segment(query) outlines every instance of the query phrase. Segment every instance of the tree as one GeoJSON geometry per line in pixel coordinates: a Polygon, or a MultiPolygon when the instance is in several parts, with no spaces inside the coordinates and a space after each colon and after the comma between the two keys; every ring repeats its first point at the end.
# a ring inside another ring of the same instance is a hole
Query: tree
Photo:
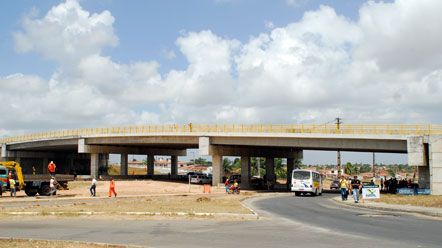
{"type": "Polygon", "coordinates": [[[223,168],[224,172],[228,173],[232,172],[233,167],[233,163],[227,158],[224,158],[223,161],[223,168]]]}

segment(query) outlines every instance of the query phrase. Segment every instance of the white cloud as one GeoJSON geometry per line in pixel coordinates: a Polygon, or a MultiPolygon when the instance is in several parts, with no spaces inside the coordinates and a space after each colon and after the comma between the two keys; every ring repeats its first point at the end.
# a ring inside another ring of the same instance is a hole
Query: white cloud
{"type": "Polygon", "coordinates": [[[66,2],[54,7],[41,19],[33,19],[29,17],[25,17],[23,21],[23,31],[14,32],[16,50],[20,52],[26,52],[33,51],[43,55],[44,57],[55,60],[60,63],[75,62],[88,55],[100,53],[103,46],[116,46],[118,39],[113,32],[113,26],[114,18],[107,10],[99,14],[95,13],[91,14],[83,9],[76,0],[67,0],[66,2]]]}
{"type": "Polygon", "coordinates": [[[98,14],[85,11],[77,1],[70,0],[54,7],[42,19],[28,17],[23,20],[23,29],[14,33],[15,48],[21,52],[36,52],[57,62],[59,66],[48,80],[35,75],[16,74],[0,77],[0,112],[9,119],[0,118],[0,126],[9,133],[27,130],[151,123],[317,123],[326,122],[337,116],[343,117],[344,121],[365,123],[442,122],[439,108],[442,104],[442,32],[439,28],[442,20],[437,10],[442,8],[440,1],[397,1],[393,3],[369,2],[360,7],[360,20],[353,21],[336,13],[331,7],[321,6],[318,10],[306,12],[301,20],[259,34],[242,43],[234,39],[224,38],[209,30],[182,33],[176,40],[177,47],[189,63],[185,70],[172,70],[162,75],[158,71],[160,64],[154,61],[139,61],[128,64],[118,63],[102,53],[104,47],[117,45],[118,40],[113,31],[114,17],[107,11],[98,14]]]}

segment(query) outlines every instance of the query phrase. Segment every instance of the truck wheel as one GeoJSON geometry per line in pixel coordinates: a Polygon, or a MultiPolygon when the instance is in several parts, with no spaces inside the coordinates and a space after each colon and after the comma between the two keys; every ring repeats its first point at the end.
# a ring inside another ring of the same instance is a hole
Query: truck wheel
{"type": "Polygon", "coordinates": [[[25,192],[27,196],[34,196],[38,193],[37,190],[38,189],[32,188],[25,188],[25,192]]]}
{"type": "Polygon", "coordinates": [[[302,194],[299,192],[295,192],[295,196],[300,196],[302,194]]]}
{"type": "Polygon", "coordinates": [[[42,196],[49,196],[51,191],[50,187],[48,186],[50,185],[42,185],[40,189],[38,190],[38,194],[42,196]]]}

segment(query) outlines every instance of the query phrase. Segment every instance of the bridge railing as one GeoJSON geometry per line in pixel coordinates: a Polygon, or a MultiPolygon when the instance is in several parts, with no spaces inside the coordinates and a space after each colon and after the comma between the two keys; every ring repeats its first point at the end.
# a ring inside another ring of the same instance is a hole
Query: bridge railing
{"type": "Polygon", "coordinates": [[[126,135],[147,135],[157,133],[175,133],[178,135],[181,133],[272,133],[327,134],[345,134],[368,135],[442,135],[442,125],[400,125],[380,124],[370,125],[342,124],[338,127],[334,124],[220,124],[171,124],[169,125],[147,125],[116,127],[94,128],[83,128],[79,129],[50,131],[3,138],[0,138],[0,143],[7,143],[33,141],[61,138],[74,138],[84,136],[94,136],[107,135],[111,136],[126,135]]]}

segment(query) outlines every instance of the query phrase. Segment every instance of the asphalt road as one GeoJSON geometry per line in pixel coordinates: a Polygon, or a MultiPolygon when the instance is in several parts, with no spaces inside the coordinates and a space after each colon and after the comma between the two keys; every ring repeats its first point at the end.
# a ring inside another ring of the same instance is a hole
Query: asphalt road
{"type": "Polygon", "coordinates": [[[264,218],[254,221],[232,221],[196,220],[135,220],[76,218],[66,218],[62,219],[49,217],[1,219],[0,236],[5,237],[17,237],[41,239],[56,239],[129,244],[151,247],[291,247],[385,247],[442,247],[442,221],[418,218],[413,216],[400,214],[358,209],[349,209],[333,203],[329,198],[337,195],[325,195],[321,197],[295,197],[291,194],[284,196],[254,200],[248,203],[264,218]]]}

